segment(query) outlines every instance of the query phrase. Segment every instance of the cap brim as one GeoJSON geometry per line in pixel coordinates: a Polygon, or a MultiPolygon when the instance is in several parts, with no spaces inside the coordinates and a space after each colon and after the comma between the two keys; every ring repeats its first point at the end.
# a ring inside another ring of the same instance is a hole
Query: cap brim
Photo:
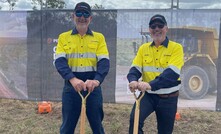
{"type": "Polygon", "coordinates": [[[76,9],[75,12],[80,11],[85,11],[89,13],[91,13],[91,12],[85,9],[76,9]]]}
{"type": "Polygon", "coordinates": [[[150,21],[149,25],[153,24],[155,22],[159,22],[165,25],[166,23],[161,19],[156,19],[151,21],[150,21]]]}

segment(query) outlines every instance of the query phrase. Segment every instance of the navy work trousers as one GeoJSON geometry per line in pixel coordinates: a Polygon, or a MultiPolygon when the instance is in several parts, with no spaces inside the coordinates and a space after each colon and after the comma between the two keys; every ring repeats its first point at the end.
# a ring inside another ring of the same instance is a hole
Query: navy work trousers
{"type": "MultiPolygon", "coordinates": [[[[140,112],[138,130],[138,134],[142,134],[144,133],[142,129],[143,128],[145,119],[153,112],[155,111],[155,112],[157,119],[157,124],[158,134],[172,134],[173,130],[174,123],[175,119],[176,111],[177,113],[177,108],[178,96],[173,97],[163,98],[158,95],[154,94],[150,94],[146,92],[140,103],[140,112]]],[[[134,103],[134,105],[131,112],[130,119],[129,134],[133,134],[134,121],[135,107],[136,106],[134,103]]]]}
{"type": "MultiPolygon", "coordinates": [[[[80,116],[81,111],[81,107],[82,103],[81,98],[78,93],[79,92],[76,92],[70,84],[69,82],[66,82],[65,86],[63,90],[62,97],[62,124],[60,128],[60,134],[74,134],[75,129],[80,116]]],[[[94,134],[104,134],[104,130],[103,128],[102,121],[104,116],[103,109],[103,101],[101,87],[97,87],[93,92],[91,92],[86,101],[86,114],[91,128],[94,134]]],[[[83,96],[86,96],[87,92],[88,91],[82,91],[83,96]]]]}

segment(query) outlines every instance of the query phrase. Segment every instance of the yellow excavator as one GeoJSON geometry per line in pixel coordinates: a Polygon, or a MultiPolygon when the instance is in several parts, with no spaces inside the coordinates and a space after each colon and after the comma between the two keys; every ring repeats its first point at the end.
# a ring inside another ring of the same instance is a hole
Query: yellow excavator
{"type": "MultiPolygon", "coordinates": [[[[181,80],[182,80],[180,92],[181,97],[184,98],[193,100],[194,99],[199,99],[203,98],[209,93],[215,92],[217,88],[217,74],[216,65],[218,57],[218,46],[219,40],[217,32],[215,28],[185,26],[183,27],[169,28],[167,35],[169,39],[180,43],[183,47],[185,55],[184,60],[185,58],[185,63],[181,71],[181,80]]],[[[141,31],[142,39],[142,43],[149,41],[151,40],[149,32],[145,31],[141,31]]]]}

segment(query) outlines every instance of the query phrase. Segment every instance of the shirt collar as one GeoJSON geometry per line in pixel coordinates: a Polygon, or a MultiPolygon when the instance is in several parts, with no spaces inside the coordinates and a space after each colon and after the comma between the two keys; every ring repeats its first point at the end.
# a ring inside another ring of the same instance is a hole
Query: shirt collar
{"type": "MultiPolygon", "coordinates": [[[[76,26],[72,31],[71,35],[72,33],[72,35],[77,34],[79,33],[76,28],[76,26]]],[[[87,32],[86,33],[86,34],[91,35],[93,35],[92,31],[88,28],[87,32]]]]}
{"type": "MultiPolygon", "coordinates": [[[[160,44],[166,47],[167,49],[169,41],[168,37],[166,37],[166,39],[160,44]]],[[[151,46],[154,46],[155,45],[154,40],[151,44],[151,46]]]]}

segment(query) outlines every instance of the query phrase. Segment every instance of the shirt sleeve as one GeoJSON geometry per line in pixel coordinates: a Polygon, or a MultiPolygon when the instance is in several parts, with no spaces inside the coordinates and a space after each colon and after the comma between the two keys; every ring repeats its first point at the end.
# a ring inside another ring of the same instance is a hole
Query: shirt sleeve
{"type": "Polygon", "coordinates": [[[68,63],[66,58],[62,57],[61,57],[55,60],[55,66],[57,70],[62,77],[62,78],[66,80],[70,80],[70,79],[75,77],[75,75],[73,74],[71,69],[69,68],[68,63]]]}
{"type": "Polygon", "coordinates": [[[98,63],[97,61],[97,71],[95,75],[95,78],[94,79],[99,81],[101,84],[108,73],[110,67],[109,54],[107,46],[105,39],[105,38],[101,33],[99,37],[98,37],[100,41],[100,43],[96,53],[98,63]]]}
{"type": "Polygon", "coordinates": [[[101,84],[108,73],[109,72],[110,64],[109,59],[103,58],[105,59],[100,59],[102,60],[98,61],[97,66],[97,71],[95,75],[95,78],[94,79],[99,81],[101,84]]]}
{"type": "Polygon", "coordinates": [[[138,81],[142,74],[141,73],[136,67],[132,67],[132,69],[131,67],[127,76],[127,78],[130,84],[131,81],[138,81]]]}
{"type": "Polygon", "coordinates": [[[64,47],[66,46],[63,43],[61,34],[58,39],[58,43],[56,48],[55,59],[55,66],[57,70],[62,77],[62,78],[66,80],[70,80],[72,78],[76,76],[72,73],[72,71],[69,66],[68,63],[67,59],[66,58],[66,53],[64,47]]]}

